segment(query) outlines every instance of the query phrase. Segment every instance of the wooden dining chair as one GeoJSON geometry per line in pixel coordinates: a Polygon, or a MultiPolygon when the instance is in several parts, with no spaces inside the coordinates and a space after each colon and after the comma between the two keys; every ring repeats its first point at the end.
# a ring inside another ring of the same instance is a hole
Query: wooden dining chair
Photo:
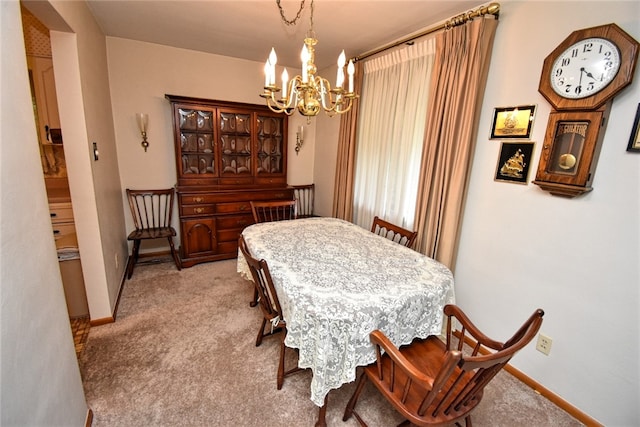
{"type": "Polygon", "coordinates": [[[127,278],[130,279],[139,256],[139,251],[142,240],[166,238],[169,242],[171,254],[178,270],[181,270],[181,263],[172,238],[176,235],[176,231],[171,225],[174,197],[174,188],[169,189],[151,190],[136,190],[126,189],[126,192],[135,228],[128,236],[128,240],[133,241],[132,253],[128,260],[127,269],[127,278]]]}
{"type": "Polygon", "coordinates": [[[391,223],[382,219],[375,215],[372,225],[371,232],[382,236],[410,248],[412,246],[417,234],[417,231],[411,231],[391,223]]]}
{"type": "Polygon", "coordinates": [[[347,405],[343,418],[344,422],[354,414],[362,426],[366,425],[354,409],[366,380],[370,380],[378,390],[411,425],[424,426],[457,424],[464,419],[467,427],[471,427],[471,413],[481,401],[484,388],[518,351],[528,344],[539,331],[544,313],[541,309],[536,310],[505,344],[489,338],[474,325],[460,308],[454,305],[448,305],[443,309],[447,319],[446,338],[444,342],[437,336],[414,340],[411,344],[398,348],[379,330],[373,331],[370,336],[376,350],[377,362],[366,367],[359,379],[354,393],[347,405]],[[455,338],[452,329],[453,318],[462,326],[455,338]],[[471,342],[471,348],[463,348],[466,341],[471,342]]]}
{"type": "Polygon", "coordinates": [[[294,192],[294,196],[296,201],[297,218],[304,218],[316,216],[314,213],[315,184],[308,184],[306,185],[293,185],[294,192]]]}
{"type": "Polygon", "coordinates": [[[267,263],[264,259],[260,260],[253,258],[248,249],[242,234],[239,239],[238,245],[248,265],[252,275],[255,290],[258,294],[258,300],[263,316],[260,329],[259,329],[256,341],[256,346],[260,346],[264,337],[278,332],[282,332],[280,347],[280,354],[277,375],[277,390],[281,389],[285,376],[303,370],[297,366],[291,369],[285,370],[285,355],[286,347],[284,343],[286,336],[286,321],[282,316],[282,312],[279,301],[267,263]]]}
{"type": "Polygon", "coordinates": [[[251,201],[250,203],[255,223],[288,220],[292,220],[297,218],[296,209],[296,200],[274,200],[270,201],[251,201]]]}
{"type": "MultiPolygon", "coordinates": [[[[296,200],[273,200],[271,201],[251,201],[250,203],[253,216],[255,223],[278,221],[285,220],[292,220],[297,218],[296,207],[296,200]]],[[[254,292],[254,297],[250,303],[250,307],[255,307],[258,303],[257,299],[258,295],[257,292],[254,292]]]]}

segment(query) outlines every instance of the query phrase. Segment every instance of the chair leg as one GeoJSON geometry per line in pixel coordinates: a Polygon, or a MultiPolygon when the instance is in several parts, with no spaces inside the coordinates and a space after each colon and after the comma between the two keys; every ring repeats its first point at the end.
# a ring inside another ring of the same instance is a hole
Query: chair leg
{"type": "Polygon", "coordinates": [[[132,252],[127,267],[127,279],[130,279],[132,276],[134,268],[139,256],[140,240],[134,240],[132,252]]]}
{"type": "Polygon", "coordinates": [[[174,245],[172,237],[168,237],[168,239],[170,246],[171,253],[178,271],[182,270],[181,269],[181,263],[174,245]]]}
{"type": "Polygon", "coordinates": [[[285,351],[286,347],[284,343],[286,336],[286,330],[282,335],[280,346],[280,355],[278,368],[277,375],[277,388],[279,391],[282,387],[284,379],[284,373],[285,351]]]}
{"type": "Polygon", "coordinates": [[[254,288],[254,295],[252,300],[250,303],[250,307],[254,307],[258,305],[258,293],[257,289],[254,288]]]}
{"type": "Polygon", "coordinates": [[[358,380],[354,393],[350,399],[345,409],[345,412],[343,417],[343,421],[347,421],[351,417],[354,412],[354,408],[361,393],[365,384],[366,378],[366,374],[363,372],[358,380]]]}
{"type": "Polygon", "coordinates": [[[264,330],[266,323],[266,319],[263,317],[262,323],[257,336],[256,343],[256,347],[260,346],[262,342],[262,340],[264,336],[264,330]]]}

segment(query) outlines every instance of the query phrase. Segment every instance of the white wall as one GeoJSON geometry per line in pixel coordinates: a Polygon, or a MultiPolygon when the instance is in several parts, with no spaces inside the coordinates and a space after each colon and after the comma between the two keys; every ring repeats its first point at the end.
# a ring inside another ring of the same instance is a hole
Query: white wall
{"type": "Polygon", "coordinates": [[[31,101],[19,6],[18,1],[1,1],[0,5],[1,49],[3,57],[0,70],[2,92],[0,162],[0,276],[1,380],[0,424],[7,426],[84,426],[87,409],[73,343],[51,226],[31,101]]]}
{"type": "Polygon", "coordinates": [[[488,139],[493,108],[536,103],[538,110],[531,139],[536,142],[529,180],[534,180],[551,105],[537,92],[543,59],[574,30],[615,22],[636,39],[640,41],[640,2],[589,2],[587,7],[578,7],[576,2],[502,2],[501,12],[482,112],[455,274],[458,301],[480,325],[499,337],[505,337],[538,306],[547,312],[541,330],[554,340],[550,355],[545,356],[530,345],[514,359],[513,365],[607,426],[639,425],[639,313],[640,211],[640,155],[626,151],[636,109],[640,100],[640,68],[636,69],[635,82],[615,98],[591,193],[572,199],[553,196],[531,183],[526,186],[493,181],[501,142],[488,139]]]}

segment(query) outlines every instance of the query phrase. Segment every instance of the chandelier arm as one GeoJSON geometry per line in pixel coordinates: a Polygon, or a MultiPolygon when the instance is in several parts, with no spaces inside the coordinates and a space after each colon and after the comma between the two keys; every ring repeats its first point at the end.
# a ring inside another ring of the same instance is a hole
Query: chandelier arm
{"type": "Polygon", "coordinates": [[[334,103],[329,82],[324,78],[317,76],[317,84],[320,88],[320,91],[319,91],[323,108],[327,112],[334,111],[334,103]],[[327,106],[327,98],[329,103],[329,106],[327,106]]]}
{"type": "MultiPolygon", "coordinates": [[[[273,111],[277,113],[285,113],[291,116],[292,112],[291,105],[294,98],[298,95],[290,91],[290,96],[286,98],[280,100],[276,99],[276,95],[279,91],[279,88],[276,87],[266,88],[267,92],[264,97],[266,98],[268,107],[273,111]]],[[[292,91],[294,86],[293,84],[295,79],[289,83],[289,90],[292,91]]]]}

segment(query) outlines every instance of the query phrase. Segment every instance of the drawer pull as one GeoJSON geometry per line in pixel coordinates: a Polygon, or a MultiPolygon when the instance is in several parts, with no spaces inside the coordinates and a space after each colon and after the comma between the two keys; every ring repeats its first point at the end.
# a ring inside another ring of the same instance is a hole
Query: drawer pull
{"type": "Polygon", "coordinates": [[[60,234],[60,230],[55,230],[54,228],[53,233],[55,235],[60,234]]]}
{"type": "Polygon", "coordinates": [[[197,213],[202,213],[206,210],[203,208],[194,208],[194,212],[197,213]]]}
{"type": "Polygon", "coordinates": [[[241,205],[239,208],[240,211],[244,211],[248,209],[248,206],[246,205],[241,205]]]}
{"type": "Polygon", "coordinates": [[[202,203],[204,199],[201,197],[194,197],[193,200],[196,203],[202,203]]]}
{"type": "Polygon", "coordinates": [[[285,196],[285,194],[283,193],[276,193],[275,196],[277,198],[284,198],[285,196]]]}
{"type": "Polygon", "coordinates": [[[57,217],[57,213],[50,213],[50,217],[53,218],[57,217]]]}

